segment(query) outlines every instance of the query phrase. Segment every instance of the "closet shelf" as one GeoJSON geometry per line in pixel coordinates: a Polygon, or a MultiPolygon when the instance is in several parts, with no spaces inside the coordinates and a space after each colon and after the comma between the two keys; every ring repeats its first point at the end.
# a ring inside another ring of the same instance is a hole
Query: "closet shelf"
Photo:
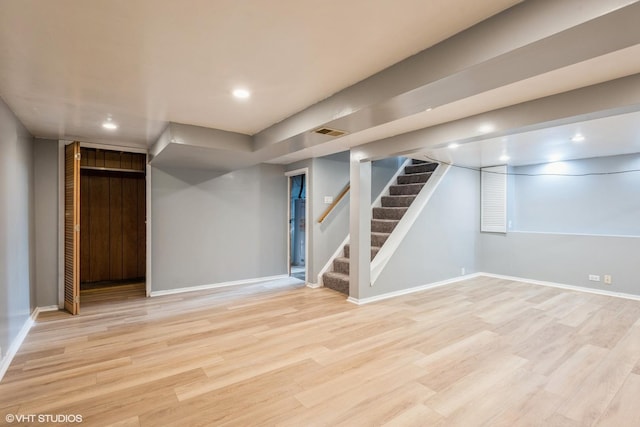
{"type": "Polygon", "coordinates": [[[138,173],[143,174],[146,172],[143,170],[130,169],[116,168],[100,167],[86,166],[81,166],[80,169],[83,170],[103,171],[108,172],[117,172],[134,173],[138,173]]]}

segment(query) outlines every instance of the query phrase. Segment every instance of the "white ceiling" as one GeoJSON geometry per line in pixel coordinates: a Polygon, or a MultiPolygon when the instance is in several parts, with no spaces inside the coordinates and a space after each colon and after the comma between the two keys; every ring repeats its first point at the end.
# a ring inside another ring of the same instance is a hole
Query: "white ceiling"
{"type": "MultiPolygon", "coordinates": [[[[372,75],[522,1],[518,0],[326,0],[322,2],[307,0],[55,0],[0,0],[0,95],[34,136],[55,139],[70,139],[114,145],[151,147],[170,121],[252,135],[303,110],[372,75]],[[230,94],[235,87],[244,87],[254,92],[251,100],[239,101],[230,94]],[[109,132],[100,126],[108,116],[121,127],[109,132]]],[[[445,103],[432,110],[407,115],[336,138],[256,160],[255,152],[238,153],[195,145],[169,144],[155,160],[155,166],[233,169],[263,161],[286,164],[306,158],[327,155],[408,132],[463,119],[505,107],[640,73],[640,43],[628,47],[606,50],[585,60],[445,103]]],[[[498,157],[508,151],[511,165],[640,152],[639,112],[573,124],[465,143],[454,150],[443,148],[449,141],[444,141],[421,152],[437,159],[475,167],[502,163],[498,157]],[[588,138],[583,144],[568,144],[569,135],[579,130],[588,138]]],[[[570,0],[552,5],[557,12],[541,20],[520,21],[513,19],[492,42],[504,44],[505,53],[514,38],[544,39],[548,35],[636,2],[631,0],[570,0]]],[[[522,3],[536,14],[552,4],[522,3]]],[[[349,98],[343,98],[331,108],[350,109],[349,98]]],[[[304,123],[304,131],[314,129],[317,123],[304,123]]],[[[606,37],[594,37],[594,44],[606,37]]]]}
{"type": "Polygon", "coordinates": [[[0,95],[30,131],[37,137],[80,140],[128,145],[151,145],[169,121],[196,125],[248,134],[253,134],[381,70],[519,2],[515,0],[325,0],[321,2],[309,0],[120,0],[2,0],[0,4],[0,95]],[[250,101],[241,102],[231,96],[232,88],[243,86],[254,92],[250,101]],[[109,116],[121,126],[116,132],[107,132],[100,125],[109,116]]]}
{"type": "MultiPolygon", "coordinates": [[[[640,73],[640,44],[616,52],[546,73],[454,102],[431,110],[412,115],[349,135],[325,144],[292,153],[280,158],[273,159],[269,162],[287,164],[306,158],[322,156],[377,140],[452,121],[512,105],[635,74],[640,73]]],[[[615,143],[609,142],[598,149],[601,156],[620,154],[622,147],[628,140],[618,139],[615,143]]],[[[616,126],[625,126],[624,130],[618,128],[617,136],[636,134],[640,128],[640,121],[622,120],[616,126]]],[[[532,164],[552,155],[550,146],[542,144],[537,148],[540,152],[528,162],[532,164]]],[[[572,158],[581,158],[594,157],[593,153],[586,152],[582,155],[574,150],[572,158]]],[[[465,156],[463,161],[479,167],[483,160],[478,158],[475,162],[465,156]]],[[[590,130],[599,123],[605,125],[607,121],[597,121],[589,126],[590,130]]],[[[640,147],[636,147],[630,151],[625,148],[624,152],[640,152],[640,147]]],[[[472,151],[460,150],[458,156],[463,152],[471,155],[472,151]]],[[[527,163],[521,155],[519,159],[520,164],[527,163]]],[[[515,155],[518,146],[512,146],[515,155]]]]}
{"type": "Polygon", "coordinates": [[[411,157],[432,159],[469,167],[483,167],[504,164],[515,166],[531,164],[550,163],[569,160],[634,153],[640,152],[640,112],[624,114],[515,134],[504,137],[492,138],[460,144],[454,148],[446,146],[437,149],[425,150],[411,157]],[[575,142],[571,139],[578,134],[584,137],[583,141],[575,142]],[[504,155],[508,156],[508,160],[500,159],[504,155]]]}

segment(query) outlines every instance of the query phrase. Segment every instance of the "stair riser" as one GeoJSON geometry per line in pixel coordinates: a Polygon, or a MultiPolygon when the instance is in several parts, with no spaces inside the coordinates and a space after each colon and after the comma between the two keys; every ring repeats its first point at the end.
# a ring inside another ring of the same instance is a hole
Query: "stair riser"
{"type": "MultiPolygon", "coordinates": [[[[350,248],[348,244],[344,246],[344,257],[346,258],[350,258],[350,248]]],[[[373,259],[378,252],[379,250],[379,248],[371,248],[371,259],[373,259]]]]}
{"type": "Polygon", "coordinates": [[[400,220],[407,210],[407,208],[373,208],[373,219],[387,219],[400,220]]]}
{"type": "Polygon", "coordinates": [[[419,174],[401,175],[397,177],[397,183],[400,185],[404,184],[423,183],[427,182],[431,175],[431,173],[423,173],[419,174]]]}
{"type": "Polygon", "coordinates": [[[396,221],[391,222],[387,221],[373,220],[371,222],[371,232],[391,233],[395,228],[398,222],[396,221]]]}
{"type": "Polygon", "coordinates": [[[341,279],[325,276],[323,276],[323,283],[324,287],[326,287],[342,293],[349,296],[349,282],[341,279]]]}
{"type": "Polygon", "coordinates": [[[382,207],[409,207],[415,198],[415,196],[383,196],[381,200],[382,207]]]}
{"type": "Polygon", "coordinates": [[[385,243],[389,236],[385,234],[385,235],[372,234],[371,239],[371,245],[372,247],[377,246],[375,247],[380,247],[385,243]]]}
{"type": "Polygon", "coordinates": [[[427,164],[410,165],[405,167],[405,171],[404,169],[405,174],[423,173],[430,172],[434,171],[437,167],[438,165],[435,163],[425,163],[427,164]]]}
{"type": "Polygon", "coordinates": [[[389,187],[390,194],[391,196],[398,195],[417,195],[425,184],[421,183],[419,184],[397,185],[393,185],[389,187]]]}
{"type": "Polygon", "coordinates": [[[333,271],[344,274],[349,274],[349,262],[345,260],[335,259],[333,263],[333,271]]]}

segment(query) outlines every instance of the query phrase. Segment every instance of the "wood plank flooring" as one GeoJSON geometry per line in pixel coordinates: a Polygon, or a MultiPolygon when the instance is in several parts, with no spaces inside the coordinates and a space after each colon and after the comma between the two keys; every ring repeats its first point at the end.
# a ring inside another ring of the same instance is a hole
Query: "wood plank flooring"
{"type": "Polygon", "coordinates": [[[72,317],[60,312],[41,314],[0,385],[0,421],[8,414],[77,414],[83,416],[83,425],[153,426],[270,425],[293,426],[640,426],[640,302],[487,278],[476,279],[359,307],[346,302],[343,295],[327,289],[310,289],[285,281],[160,297],[83,304],[81,316],[72,317]]]}

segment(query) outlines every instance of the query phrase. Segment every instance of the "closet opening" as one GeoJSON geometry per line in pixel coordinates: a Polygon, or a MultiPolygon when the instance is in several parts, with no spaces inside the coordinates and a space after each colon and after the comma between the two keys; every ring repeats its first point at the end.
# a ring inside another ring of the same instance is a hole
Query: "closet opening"
{"type": "Polygon", "coordinates": [[[146,154],[80,147],[80,181],[79,202],[80,210],[79,233],[79,288],[81,304],[99,303],[145,296],[146,250],[146,154]]]}

